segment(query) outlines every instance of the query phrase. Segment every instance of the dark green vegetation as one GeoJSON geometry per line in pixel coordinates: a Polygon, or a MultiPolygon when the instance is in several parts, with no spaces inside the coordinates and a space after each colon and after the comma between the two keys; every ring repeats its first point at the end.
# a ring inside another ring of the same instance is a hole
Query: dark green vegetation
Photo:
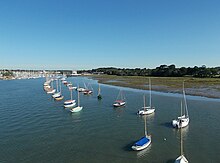
{"type": "MultiPolygon", "coordinates": [[[[94,73],[102,73],[110,75],[125,76],[145,76],[164,77],[181,77],[188,76],[201,78],[212,77],[219,77],[220,75],[220,67],[210,68],[205,67],[207,66],[198,67],[196,66],[192,68],[191,67],[185,68],[187,67],[176,68],[176,66],[174,65],[168,65],[170,66],[164,65],[159,65],[161,66],[154,68],[156,69],[150,69],[142,68],[144,69],[138,68],[133,69],[123,68],[124,69],[118,68],[112,68],[114,67],[107,68],[103,68],[93,69],[85,72],[94,73]]],[[[82,71],[80,72],[84,72],[86,71],[82,71]]]]}
{"type": "Polygon", "coordinates": [[[6,70],[8,71],[5,71],[1,73],[3,77],[13,77],[14,76],[12,71],[6,70]]]}

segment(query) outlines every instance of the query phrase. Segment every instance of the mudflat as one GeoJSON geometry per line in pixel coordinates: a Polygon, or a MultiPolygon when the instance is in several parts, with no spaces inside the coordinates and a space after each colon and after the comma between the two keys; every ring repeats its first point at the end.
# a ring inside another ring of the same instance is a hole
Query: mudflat
{"type": "Polygon", "coordinates": [[[148,90],[149,88],[149,77],[151,80],[151,84],[152,90],[157,91],[163,92],[178,93],[182,93],[183,83],[184,80],[185,90],[186,94],[189,95],[202,96],[212,98],[220,98],[220,78],[204,78],[182,77],[153,77],[131,76],[126,76],[104,75],[92,75],[91,77],[94,79],[98,80],[99,83],[107,84],[111,85],[120,86],[139,89],[148,90]]]}

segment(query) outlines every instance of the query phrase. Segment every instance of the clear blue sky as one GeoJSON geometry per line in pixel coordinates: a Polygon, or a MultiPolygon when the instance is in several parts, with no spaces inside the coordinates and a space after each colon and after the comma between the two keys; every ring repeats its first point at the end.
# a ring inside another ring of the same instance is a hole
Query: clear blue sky
{"type": "Polygon", "coordinates": [[[144,68],[153,68],[162,64],[174,64],[178,67],[184,66],[188,67],[205,65],[209,67],[219,66],[220,60],[220,0],[0,0],[0,69],[4,68],[39,69],[87,69],[111,66],[125,68],[133,68],[137,67],[144,68]]]}

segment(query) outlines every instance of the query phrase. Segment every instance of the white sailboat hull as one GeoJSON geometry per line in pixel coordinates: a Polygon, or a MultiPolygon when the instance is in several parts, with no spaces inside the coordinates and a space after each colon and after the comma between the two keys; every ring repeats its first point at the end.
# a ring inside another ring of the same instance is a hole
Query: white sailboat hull
{"type": "Polygon", "coordinates": [[[119,103],[114,103],[113,106],[116,107],[124,106],[126,103],[127,102],[121,102],[119,103]]]}
{"type": "Polygon", "coordinates": [[[65,86],[70,87],[73,85],[70,83],[65,86]]]}
{"type": "Polygon", "coordinates": [[[68,100],[64,102],[64,105],[69,105],[67,104],[75,103],[75,100],[68,100]]]}
{"type": "Polygon", "coordinates": [[[69,88],[68,86],[69,90],[74,90],[72,89],[76,90],[78,88],[76,87],[69,86],[69,88]]]}
{"type": "Polygon", "coordinates": [[[52,97],[55,98],[60,96],[62,94],[59,92],[54,94],[53,93],[52,97]]]}
{"type": "Polygon", "coordinates": [[[63,80],[62,82],[63,84],[67,84],[69,83],[65,80],[63,80]]]}
{"type": "Polygon", "coordinates": [[[141,110],[137,113],[140,115],[147,115],[151,114],[155,112],[155,108],[151,107],[153,108],[147,107],[146,106],[145,110],[141,110]]]}
{"type": "Polygon", "coordinates": [[[45,82],[43,86],[46,87],[50,86],[48,85],[50,84],[45,82]]]}
{"type": "Polygon", "coordinates": [[[51,90],[53,91],[48,91],[47,94],[51,94],[55,93],[56,89],[51,90]]]}
{"type": "Polygon", "coordinates": [[[47,88],[51,88],[51,86],[49,85],[44,85],[45,90],[47,88]]]}
{"type": "Polygon", "coordinates": [[[75,106],[76,104],[74,101],[73,103],[65,104],[64,105],[65,108],[70,108],[75,106]]]}
{"type": "Polygon", "coordinates": [[[94,93],[90,90],[86,90],[85,92],[84,90],[84,95],[88,95],[94,93]]]}
{"type": "Polygon", "coordinates": [[[83,88],[78,88],[77,90],[80,92],[83,92],[87,89],[83,88]]]}
{"type": "Polygon", "coordinates": [[[61,101],[64,97],[65,96],[62,96],[54,98],[56,101],[61,101]]]}
{"type": "Polygon", "coordinates": [[[181,115],[183,116],[181,116],[174,120],[172,120],[172,123],[173,127],[178,128],[183,128],[187,126],[188,126],[189,122],[189,119],[187,106],[185,94],[184,87],[184,81],[183,83],[183,90],[184,106],[184,114],[182,115],[182,100],[181,103],[181,115]]]}
{"type": "Polygon", "coordinates": [[[188,160],[184,157],[186,156],[182,155],[180,156],[176,159],[174,163],[188,163],[188,160]]]}
{"type": "Polygon", "coordinates": [[[72,112],[72,113],[81,111],[83,107],[78,106],[76,107],[69,110],[72,112]]]}
{"type": "Polygon", "coordinates": [[[183,128],[187,126],[188,126],[189,122],[189,117],[181,116],[183,117],[178,117],[178,119],[173,120],[172,123],[173,127],[178,128],[183,128]]]}

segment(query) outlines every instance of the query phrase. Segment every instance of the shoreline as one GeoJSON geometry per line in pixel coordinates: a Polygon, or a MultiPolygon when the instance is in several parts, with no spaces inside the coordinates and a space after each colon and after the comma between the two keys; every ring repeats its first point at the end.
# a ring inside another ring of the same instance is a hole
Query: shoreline
{"type": "MultiPolygon", "coordinates": [[[[163,93],[173,93],[182,94],[182,84],[184,80],[185,82],[185,89],[186,95],[205,97],[209,98],[218,99],[220,98],[220,79],[213,78],[209,79],[205,78],[200,79],[202,78],[182,77],[177,78],[169,77],[171,78],[163,77],[151,77],[151,83],[152,91],[162,92],[163,93]]],[[[124,76],[104,75],[94,75],[90,77],[98,81],[98,83],[116,86],[118,86],[137,89],[144,90],[148,90],[148,78],[150,77],[130,76],[124,76]]]]}

